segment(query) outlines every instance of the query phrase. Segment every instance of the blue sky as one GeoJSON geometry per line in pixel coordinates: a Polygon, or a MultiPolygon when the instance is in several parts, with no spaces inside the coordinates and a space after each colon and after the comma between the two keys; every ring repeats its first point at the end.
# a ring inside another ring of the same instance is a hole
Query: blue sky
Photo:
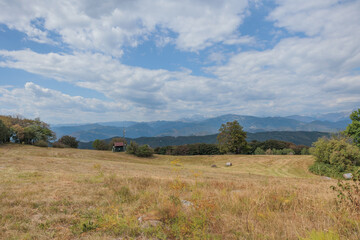
{"type": "Polygon", "coordinates": [[[199,114],[210,117],[229,113],[262,116],[313,115],[332,112],[350,111],[360,106],[360,1],[343,0],[291,1],[230,0],[226,1],[178,1],[146,0],[122,1],[108,0],[99,2],[86,0],[74,1],[0,1],[0,114],[19,114],[31,118],[38,117],[50,123],[76,123],[124,120],[146,121],[153,120],[173,120],[199,114]]]}

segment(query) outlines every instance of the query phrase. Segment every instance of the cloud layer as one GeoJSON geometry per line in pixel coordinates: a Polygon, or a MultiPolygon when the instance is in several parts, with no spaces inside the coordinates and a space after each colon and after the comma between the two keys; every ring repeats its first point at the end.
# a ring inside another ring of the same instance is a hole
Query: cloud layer
{"type": "MultiPolygon", "coordinates": [[[[10,28],[25,33],[29,40],[64,47],[64,52],[38,53],[31,49],[10,51],[6,49],[0,50],[0,67],[24,70],[30,73],[83,88],[94,90],[104,95],[107,100],[78,96],[71,96],[55,89],[47,89],[34,82],[27,82],[23,88],[0,87],[0,104],[5,106],[3,113],[14,111],[27,115],[43,116],[53,122],[58,122],[61,113],[65,121],[111,120],[131,120],[174,119],[193,114],[216,115],[231,113],[267,115],[309,114],[348,110],[358,107],[360,102],[360,24],[360,2],[327,0],[313,2],[293,1],[277,1],[276,5],[264,18],[273,24],[273,31],[280,31],[288,33],[271,46],[261,49],[251,48],[245,51],[240,47],[244,44],[253,44],[256,40],[261,45],[262,41],[251,36],[243,36],[238,29],[252,13],[255,1],[125,1],[119,2],[108,0],[99,6],[95,1],[60,1],[35,2],[27,6],[26,1],[0,2],[0,22],[10,28]],[[202,68],[203,76],[195,75],[187,69],[175,71],[129,66],[121,62],[124,51],[127,47],[135,48],[147,41],[154,41],[158,49],[171,44],[180,52],[195,52],[199,55],[205,54],[205,50],[209,49],[211,53],[207,59],[216,65],[202,68]],[[229,55],[222,54],[221,49],[234,44],[234,51],[229,55]],[[79,116],[74,117],[75,111],[79,116]]],[[[257,1],[257,8],[265,7],[257,1]]]]}

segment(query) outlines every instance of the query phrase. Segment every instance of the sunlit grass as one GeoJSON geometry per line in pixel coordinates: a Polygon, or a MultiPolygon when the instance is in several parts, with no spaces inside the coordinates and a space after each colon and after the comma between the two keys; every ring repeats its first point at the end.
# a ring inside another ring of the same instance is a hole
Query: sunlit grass
{"type": "Polygon", "coordinates": [[[156,156],[148,159],[139,158],[123,153],[115,153],[104,151],[42,148],[16,145],[0,146],[0,239],[119,239],[123,238],[150,239],[319,239],[323,236],[330,236],[334,239],[359,239],[359,214],[335,203],[336,194],[329,187],[337,182],[331,180],[325,180],[310,173],[307,168],[313,161],[312,156],[257,156],[235,155],[211,156],[156,156]],[[225,162],[233,162],[233,167],[225,167],[225,162]],[[211,168],[211,164],[216,164],[218,168],[211,168]]]}

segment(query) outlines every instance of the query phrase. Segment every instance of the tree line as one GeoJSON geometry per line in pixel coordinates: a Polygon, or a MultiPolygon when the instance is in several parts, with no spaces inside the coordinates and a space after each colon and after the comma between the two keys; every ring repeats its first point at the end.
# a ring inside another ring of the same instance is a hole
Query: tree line
{"type": "Polygon", "coordinates": [[[278,140],[267,140],[262,142],[255,140],[249,143],[246,140],[246,133],[237,121],[235,121],[226,123],[221,125],[217,138],[218,144],[208,144],[204,143],[188,144],[177,146],[156,147],[153,151],[158,154],[173,155],[208,155],[229,154],[227,153],[236,154],[276,155],[297,154],[297,155],[304,154],[309,154],[309,147],[302,145],[296,145],[292,143],[278,140]]]}

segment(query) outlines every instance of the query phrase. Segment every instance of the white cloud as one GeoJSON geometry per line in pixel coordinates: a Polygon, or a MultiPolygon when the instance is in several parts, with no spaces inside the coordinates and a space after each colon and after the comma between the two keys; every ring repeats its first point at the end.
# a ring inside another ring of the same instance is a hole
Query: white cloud
{"type": "MultiPolygon", "coordinates": [[[[129,112],[138,112],[149,113],[145,111],[157,111],[162,110],[163,112],[157,115],[159,118],[174,119],[175,115],[171,116],[167,116],[168,111],[174,112],[179,111],[178,115],[181,115],[180,111],[187,111],[187,109],[193,109],[196,104],[201,104],[205,101],[212,105],[217,101],[216,97],[218,94],[211,89],[216,83],[215,79],[192,76],[188,71],[180,72],[173,72],[165,70],[152,70],[136,67],[130,67],[122,64],[117,60],[101,54],[79,53],[72,55],[58,54],[54,53],[44,54],[39,54],[30,50],[14,51],[9,51],[1,50],[0,54],[5,60],[0,63],[0,67],[6,67],[20,69],[60,81],[64,81],[80,87],[92,89],[103,94],[109,99],[111,103],[120,103],[127,108],[129,112]]],[[[48,91],[35,91],[37,88],[32,88],[33,92],[37,92],[38,97],[48,94],[48,91]]],[[[93,112],[96,108],[108,110],[101,105],[94,104],[93,112]]],[[[143,115],[139,114],[136,117],[139,121],[143,115]]]]}
{"type": "Polygon", "coordinates": [[[1,110],[1,114],[21,114],[28,117],[38,117],[40,116],[52,122],[62,122],[64,117],[74,121],[85,122],[89,120],[89,116],[105,114],[103,115],[107,116],[111,114],[124,112],[128,110],[125,105],[120,103],[103,101],[92,98],[86,98],[79,96],[71,96],[55,90],[44,88],[31,82],[27,82],[23,88],[9,88],[5,86],[0,87],[0,105],[7,106],[1,110]],[[16,112],[12,111],[16,108],[16,112]]]}
{"type": "MultiPolygon", "coordinates": [[[[158,47],[173,43],[181,50],[198,51],[215,43],[228,44],[254,44],[253,36],[237,36],[236,29],[243,20],[247,2],[198,1],[194,2],[164,1],[121,1],[121,8],[116,1],[107,1],[98,8],[96,1],[62,2],[50,2],[48,7],[41,4],[13,6],[22,17],[18,19],[1,8],[10,4],[0,5],[0,21],[35,38],[47,41],[49,30],[59,33],[65,43],[69,44],[74,50],[72,54],[58,53],[39,54],[29,49],[20,51],[0,50],[0,67],[20,69],[49,78],[94,90],[106,96],[108,101],[72,96],[31,83],[26,84],[24,88],[0,88],[0,104],[15,106],[21,112],[45,112],[49,109],[63,114],[63,118],[78,120],[74,110],[84,119],[91,117],[91,121],[111,119],[134,120],[174,119],[190,114],[217,115],[230,112],[235,113],[261,115],[281,115],[317,113],[352,109],[359,105],[360,78],[354,70],[360,66],[360,14],[359,1],[319,1],[311,2],[277,1],[278,5],[267,18],[283,31],[302,33],[301,35],[281,39],[273,48],[262,51],[253,50],[234,53],[226,64],[205,69],[214,77],[194,76],[189,70],[171,71],[163,69],[152,70],[124,65],[115,56],[120,56],[125,45],[135,46],[153,34],[158,47]],[[43,19],[44,29],[40,29],[31,22],[35,19],[43,19]]],[[[224,60],[220,47],[210,50],[209,60],[222,64],[224,60]]]]}
{"type": "MultiPolygon", "coordinates": [[[[223,41],[233,34],[241,23],[248,5],[246,0],[237,1],[233,0],[224,2],[220,1],[174,1],[164,1],[160,0],[148,1],[144,0],[124,1],[107,0],[102,2],[85,0],[79,1],[34,1],[30,3],[24,0],[8,1],[0,1],[0,22],[11,28],[26,33],[29,39],[41,42],[52,42],[48,34],[53,32],[59,34],[64,42],[76,50],[87,50],[91,49],[116,56],[122,56],[124,46],[136,46],[152,34],[156,34],[159,28],[163,34],[169,30],[178,35],[174,42],[179,49],[190,51],[198,51],[215,43],[223,41]],[[42,22],[41,27],[34,23],[38,21],[42,22]]],[[[169,36],[163,36],[159,44],[165,44],[171,42],[169,36]]]]}

